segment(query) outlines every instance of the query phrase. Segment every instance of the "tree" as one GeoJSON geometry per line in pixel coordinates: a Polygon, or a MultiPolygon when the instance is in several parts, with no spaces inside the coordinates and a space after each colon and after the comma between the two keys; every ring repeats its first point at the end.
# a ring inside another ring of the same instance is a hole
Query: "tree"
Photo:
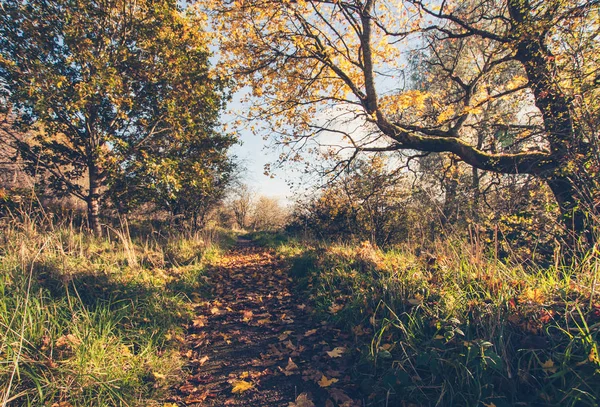
{"type": "Polygon", "coordinates": [[[285,208],[281,206],[277,199],[264,196],[260,196],[253,206],[252,219],[252,226],[254,230],[269,231],[275,231],[284,227],[287,220],[287,212],[285,208]]]}
{"type": "Polygon", "coordinates": [[[255,117],[269,120],[281,143],[292,148],[303,148],[308,140],[319,134],[338,134],[345,143],[337,150],[352,149],[353,154],[337,154],[339,169],[360,152],[415,151],[448,153],[476,169],[508,174],[530,174],[544,181],[552,190],[566,226],[577,235],[593,239],[593,224],[588,212],[598,210],[598,97],[600,80],[598,44],[599,24],[597,1],[540,0],[424,1],[361,0],[351,1],[308,0],[279,2],[251,1],[213,2],[211,9],[226,58],[224,66],[246,75],[240,86],[251,85],[253,97],[263,97],[250,113],[255,117]],[[432,66],[424,79],[433,84],[428,91],[405,87],[407,74],[403,56],[412,49],[424,49],[432,66]],[[487,106],[499,103],[513,113],[484,118],[483,112],[487,106]],[[344,115],[345,121],[359,119],[364,123],[357,132],[339,124],[344,115]],[[485,140],[478,141],[479,130],[486,127],[485,140]],[[330,119],[323,120],[323,112],[329,112],[330,119]]]}
{"type": "Polygon", "coordinates": [[[236,178],[237,164],[227,153],[234,140],[232,137],[215,131],[214,125],[206,124],[203,130],[186,134],[179,139],[163,138],[143,148],[134,158],[125,162],[110,189],[111,199],[117,204],[119,212],[126,213],[143,203],[153,203],[155,209],[164,210],[179,218],[191,221],[191,225],[196,228],[204,225],[207,215],[223,200],[230,185],[236,178]]]}
{"type": "Polygon", "coordinates": [[[399,242],[407,237],[407,215],[410,187],[406,181],[407,175],[388,169],[389,162],[379,154],[366,160],[362,159],[355,160],[344,173],[332,180],[322,191],[307,202],[297,202],[293,227],[298,229],[306,228],[322,238],[351,238],[370,241],[373,245],[388,246],[399,242]]]}
{"type": "Polygon", "coordinates": [[[231,209],[234,215],[235,221],[237,225],[241,230],[246,229],[254,202],[254,193],[246,184],[241,184],[233,191],[233,195],[230,204],[231,209]]]}
{"type": "Polygon", "coordinates": [[[0,59],[1,97],[6,99],[17,116],[15,130],[28,131],[33,135],[30,142],[17,141],[20,152],[30,171],[45,170],[55,192],[76,196],[86,202],[90,227],[96,234],[100,234],[100,208],[110,189],[124,172],[138,165],[159,169],[174,158],[162,156],[163,146],[178,145],[190,138],[207,151],[214,149],[221,152],[227,143],[220,136],[214,145],[214,128],[225,99],[225,81],[215,77],[209,69],[207,35],[201,31],[202,21],[191,14],[182,11],[174,0],[110,0],[101,2],[77,0],[7,0],[2,3],[0,17],[0,59]]]}

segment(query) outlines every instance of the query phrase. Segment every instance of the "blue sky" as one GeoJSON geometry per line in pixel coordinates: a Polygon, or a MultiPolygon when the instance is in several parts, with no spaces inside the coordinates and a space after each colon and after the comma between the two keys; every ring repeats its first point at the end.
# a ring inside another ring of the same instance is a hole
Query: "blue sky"
{"type": "MultiPolygon", "coordinates": [[[[265,141],[261,136],[253,134],[249,129],[235,127],[233,123],[236,117],[232,112],[223,116],[222,121],[227,124],[230,131],[234,131],[238,136],[241,143],[231,148],[230,153],[236,156],[241,163],[244,169],[242,173],[242,181],[258,194],[279,199],[281,203],[290,203],[292,199],[292,191],[286,182],[297,177],[293,172],[284,168],[276,170],[271,177],[264,174],[265,168],[265,164],[272,164],[277,160],[279,153],[273,148],[268,146],[269,141],[265,141]]],[[[233,98],[227,109],[235,112],[236,110],[243,111],[243,106],[239,100],[241,95],[237,94],[233,98]]]]}

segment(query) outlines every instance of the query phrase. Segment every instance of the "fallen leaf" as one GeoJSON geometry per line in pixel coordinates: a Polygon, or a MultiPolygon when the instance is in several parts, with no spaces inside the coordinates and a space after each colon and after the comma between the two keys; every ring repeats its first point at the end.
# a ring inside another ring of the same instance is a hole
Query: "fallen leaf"
{"type": "Polygon", "coordinates": [[[362,325],[358,325],[352,328],[353,333],[357,336],[362,336],[368,333],[368,331],[366,331],[362,325]]]}
{"type": "Polygon", "coordinates": [[[289,336],[292,332],[293,331],[285,331],[278,336],[279,341],[285,341],[289,336]]]}
{"type": "Polygon", "coordinates": [[[219,308],[215,307],[214,307],[212,308],[211,308],[210,312],[212,313],[210,314],[216,315],[220,314],[220,312],[219,308]]]}
{"type": "Polygon", "coordinates": [[[306,393],[302,393],[296,398],[295,402],[290,402],[287,407],[315,407],[315,404],[309,399],[307,394],[306,393]]]}
{"type": "Polygon", "coordinates": [[[203,366],[209,359],[209,357],[207,356],[203,356],[199,361],[200,366],[203,366]]]}
{"type": "Polygon", "coordinates": [[[329,308],[329,312],[333,314],[335,314],[340,311],[343,307],[344,306],[339,304],[333,303],[329,308]]]}
{"type": "Polygon", "coordinates": [[[205,326],[206,318],[203,316],[199,316],[192,321],[194,327],[199,328],[203,327],[205,326]]]}
{"type": "Polygon", "coordinates": [[[312,329],[310,330],[306,332],[305,331],[304,337],[308,337],[315,334],[318,330],[319,329],[312,329]]]}
{"type": "Polygon", "coordinates": [[[152,372],[152,375],[155,380],[163,380],[167,377],[165,375],[157,372],[152,372]]]}
{"type": "Polygon", "coordinates": [[[189,404],[203,403],[209,395],[209,390],[208,392],[207,390],[200,393],[188,395],[184,400],[187,406],[189,404]]]}
{"type": "Polygon", "coordinates": [[[324,388],[327,387],[328,387],[332,384],[338,382],[338,379],[334,378],[328,379],[324,374],[318,382],[319,386],[324,388]]]}
{"type": "Polygon", "coordinates": [[[68,334],[60,337],[56,340],[55,345],[56,348],[73,348],[78,346],[82,343],[81,342],[77,337],[72,334],[68,334]]]}
{"type": "Polygon", "coordinates": [[[346,348],[344,347],[337,347],[330,351],[325,352],[332,358],[337,358],[342,356],[342,355],[346,350],[346,348]]]}
{"type": "Polygon", "coordinates": [[[545,372],[550,373],[556,373],[558,369],[555,367],[554,362],[550,359],[547,360],[547,361],[541,364],[542,367],[545,372]]]}
{"type": "Polygon", "coordinates": [[[289,358],[288,363],[284,370],[283,368],[279,368],[284,375],[289,376],[295,374],[297,374],[299,370],[298,366],[293,362],[291,358],[289,358]]]}
{"type": "Polygon", "coordinates": [[[332,388],[328,390],[329,394],[334,401],[340,405],[346,404],[350,404],[350,405],[354,403],[353,400],[340,389],[336,388],[332,388]]]}
{"type": "Polygon", "coordinates": [[[253,388],[254,387],[253,383],[242,380],[237,380],[239,381],[234,381],[233,384],[232,393],[242,393],[253,388]]]}

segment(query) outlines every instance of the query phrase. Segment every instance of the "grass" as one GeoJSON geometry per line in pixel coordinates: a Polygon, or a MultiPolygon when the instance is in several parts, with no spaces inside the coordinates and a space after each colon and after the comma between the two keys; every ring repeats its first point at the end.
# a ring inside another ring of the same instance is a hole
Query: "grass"
{"type": "Polygon", "coordinates": [[[576,265],[556,265],[543,268],[498,260],[481,248],[460,240],[439,242],[430,254],[418,255],[416,248],[406,245],[384,252],[365,243],[358,246],[296,242],[289,240],[276,246],[279,253],[290,260],[292,273],[301,288],[307,291],[319,316],[336,324],[354,337],[356,345],[353,377],[368,396],[369,405],[430,406],[496,406],[529,405],[594,406],[600,404],[600,360],[598,352],[600,325],[600,303],[597,292],[599,252],[592,252],[576,265]]]}
{"type": "Polygon", "coordinates": [[[57,227],[45,230],[32,222],[5,224],[0,236],[0,399],[3,406],[37,406],[41,405],[80,406],[156,406],[171,384],[179,379],[184,359],[180,354],[183,338],[183,326],[191,317],[193,300],[203,295],[203,269],[205,264],[219,255],[220,247],[231,244],[233,237],[220,231],[212,231],[201,234],[160,236],[132,239],[127,230],[115,230],[103,239],[92,238],[69,227],[57,227]]]}

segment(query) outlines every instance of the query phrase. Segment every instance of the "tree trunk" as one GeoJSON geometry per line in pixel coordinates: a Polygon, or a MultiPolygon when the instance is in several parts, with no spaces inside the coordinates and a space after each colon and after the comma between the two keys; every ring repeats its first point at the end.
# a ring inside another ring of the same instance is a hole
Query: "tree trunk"
{"type": "Polygon", "coordinates": [[[480,194],[481,196],[480,187],[480,178],[479,171],[476,167],[472,167],[472,182],[471,187],[473,195],[471,209],[471,213],[472,219],[475,223],[479,222],[479,214],[480,194]]]}
{"type": "Polygon", "coordinates": [[[89,182],[89,193],[87,199],[88,221],[88,226],[95,236],[101,236],[102,232],[99,215],[100,209],[100,184],[98,174],[98,168],[93,164],[88,166],[89,182]]]}
{"type": "Polygon", "coordinates": [[[572,249],[576,250],[581,243],[585,246],[594,242],[594,237],[592,221],[587,217],[583,203],[578,199],[577,186],[570,180],[566,177],[556,177],[547,180],[547,183],[553,193],[561,212],[562,221],[567,230],[569,240],[567,243],[572,249]]]}
{"type": "Polygon", "coordinates": [[[458,219],[457,212],[457,195],[458,181],[453,179],[449,179],[444,183],[445,193],[445,198],[443,208],[442,210],[443,214],[441,224],[442,228],[448,224],[452,224],[458,219]]]}

